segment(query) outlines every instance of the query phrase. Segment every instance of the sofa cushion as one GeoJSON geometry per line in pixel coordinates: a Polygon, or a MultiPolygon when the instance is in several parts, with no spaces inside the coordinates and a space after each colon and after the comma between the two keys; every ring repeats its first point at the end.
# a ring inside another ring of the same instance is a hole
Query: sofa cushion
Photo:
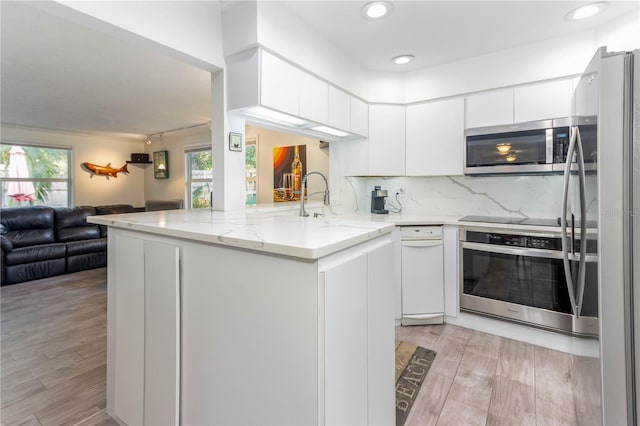
{"type": "Polygon", "coordinates": [[[91,253],[106,252],[107,248],[107,238],[98,238],[100,239],[95,239],[80,241],[74,241],[66,243],[67,249],[67,256],[73,256],[91,253]]]}
{"type": "Polygon", "coordinates": [[[44,278],[52,276],[64,274],[66,271],[66,262],[64,258],[57,259],[10,266],[6,266],[6,269],[3,284],[12,284],[44,278]]]}
{"type": "Polygon", "coordinates": [[[76,272],[91,269],[103,267],[107,266],[107,256],[106,252],[102,252],[98,253],[88,253],[80,255],[67,257],[66,261],[67,263],[66,269],[68,273],[76,272]]]}
{"type": "Polygon", "coordinates": [[[38,245],[27,247],[15,248],[10,252],[6,253],[4,261],[6,266],[29,263],[54,259],[64,258],[66,254],[66,247],[64,243],[52,243],[54,244],[38,245]]]}
{"type": "Polygon", "coordinates": [[[73,241],[86,240],[97,239],[101,237],[100,232],[98,225],[88,225],[72,228],[57,229],[57,240],[60,242],[68,242],[73,241]]]}
{"type": "Polygon", "coordinates": [[[124,204],[114,204],[112,205],[96,206],[95,209],[97,215],[118,214],[123,213],[132,213],[136,211],[132,205],[124,204]]]}
{"type": "Polygon", "coordinates": [[[3,251],[8,252],[12,250],[13,250],[13,245],[11,241],[3,235],[0,235],[0,246],[3,251]]]}
{"type": "Polygon", "coordinates": [[[87,224],[86,218],[96,214],[95,208],[90,206],[78,206],[80,207],[68,208],[55,208],[55,225],[57,229],[69,228],[73,227],[86,226],[87,224]]]}
{"type": "Polygon", "coordinates": [[[2,209],[0,217],[1,233],[12,242],[14,248],[53,243],[54,241],[54,209],[46,206],[31,206],[29,207],[21,207],[2,209]]]}

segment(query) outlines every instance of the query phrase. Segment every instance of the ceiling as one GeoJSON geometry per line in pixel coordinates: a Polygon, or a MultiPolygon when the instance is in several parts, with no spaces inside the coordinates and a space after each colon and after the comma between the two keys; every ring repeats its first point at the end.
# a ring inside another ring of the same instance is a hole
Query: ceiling
{"type": "MultiPolygon", "coordinates": [[[[210,76],[208,72],[91,29],[48,14],[23,2],[1,1],[1,123],[58,130],[143,135],[199,124],[210,120],[210,76]]],[[[361,18],[360,9],[367,1],[285,1],[285,5],[304,22],[368,70],[402,72],[454,61],[533,42],[587,30],[625,13],[638,13],[638,1],[613,1],[601,16],[582,22],[566,22],[563,18],[568,11],[587,2],[539,1],[395,1],[392,14],[379,22],[361,18]],[[413,63],[400,67],[389,62],[391,57],[407,53],[417,56],[413,63]]]]}

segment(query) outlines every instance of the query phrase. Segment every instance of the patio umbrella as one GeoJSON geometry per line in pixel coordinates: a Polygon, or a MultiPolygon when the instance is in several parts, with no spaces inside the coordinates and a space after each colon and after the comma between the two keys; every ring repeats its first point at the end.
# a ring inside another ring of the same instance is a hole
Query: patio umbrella
{"type": "MultiPolygon", "coordinates": [[[[23,149],[14,145],[9,152],[10,156],[9,160],[8,171],[9,178],[29,178],[29,171],[25,153],[23,149]]],[[[35,201],[35,189],[33,183],[29,181],[10,181],[8,184],[7,195],[19,202],[26,201],[35,201]]]]}

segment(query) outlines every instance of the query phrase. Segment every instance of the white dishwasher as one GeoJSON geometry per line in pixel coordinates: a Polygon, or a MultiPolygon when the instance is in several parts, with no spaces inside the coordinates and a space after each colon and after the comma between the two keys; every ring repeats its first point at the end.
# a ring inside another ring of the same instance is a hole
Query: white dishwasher
{"type": "Polygon", "coordinates": [[[402,325],[439,324],[443,322],[444,308],[444,288],[442,226],[402,226],[401,230],[402,312],[402,325]]]}

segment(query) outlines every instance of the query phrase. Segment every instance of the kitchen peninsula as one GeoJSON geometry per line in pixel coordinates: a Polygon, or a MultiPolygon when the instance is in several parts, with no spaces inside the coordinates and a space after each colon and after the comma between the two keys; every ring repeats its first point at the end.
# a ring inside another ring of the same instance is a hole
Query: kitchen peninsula
{"type": "Polygon", "coordinates": [[[392,224],[297,216],[293,210],[266,212],[215,212],[203,209],[153,212],[92,217],[91,222],[108,226],[108,306],[107,411],[125,424],[391,424],[395,422],[394,397],[394,310],[392,224]]]}

